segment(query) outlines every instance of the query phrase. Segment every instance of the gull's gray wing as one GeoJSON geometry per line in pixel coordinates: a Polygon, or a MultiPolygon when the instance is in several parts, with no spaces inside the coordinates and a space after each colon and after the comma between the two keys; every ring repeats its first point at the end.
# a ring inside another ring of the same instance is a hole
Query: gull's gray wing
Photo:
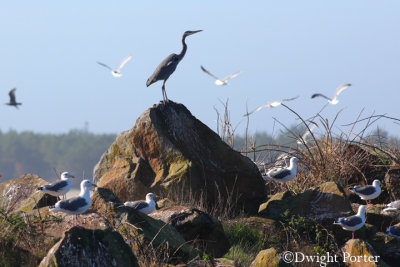
{"type": "Polygon", "coordinates": [[[334,96],[333,95],[332,99],[335,99],[342,91],[351,86],[351,84],[345,84],[341,85],[338,87],[337,88],[335,91],[334,96]]]}
{"type": "Polygon", "coordinates": [[[370,185],[365,185],[367,186],[361,186],[355,187],[353,188],[354,192],[365,195],[370,195],[374,193],[375,193],[376,189],[374,186],[370,185]]]}
{"type": "Polygon", "coordinates": [[[103,63],[99,62],[97,62],[98,64],[104,67],[105,67],[110,70],[113,71],[113,69],[107,65],[103,63]]]}
{"type": "Polygon", "coordinates": [[[200,66],[203,71],[204,72],[211,76],[212,77],[217,80],[219,80],[219,78],[214,75],[207,70],[202,66],[200,66]]]}
{"type": "Polygon", "coordinates": [[[292,173],[288,170],[283,168],[275,168],[277,169],[273,169],[270,171],[268,173],[269,176],[275,179],[280,179],[284,178],[292,173]]]}
{"type": "Polygon", "coordinates": [[[338,222],[344,224],[344,225],[352,227],[362,223],[362,221],[361,217],[354,215],[353,216],[347,217],[343,217],[338,219],[338,222]]]}
{"type": "Polygon", "coordinates": [[[398,226],[391,226],[390,229],[390,233],[397,236],[400,236],[400,227],[398,226]]]}
{"type": "Polygon", "coordinates": [[[120,71],[125,64],[132,58],[132,55],[129,55],[129,56],[123,59],[117,69],[117,71],[120,71]]]}
{"type": "Polygon", "coordinates": [[[239,72],[236,72],[227,76],[221,80],[224,82],[225,82],[229,80],[230,80],[230,79],[235,77],[241,73],[241,71],[237,71],[239,72]]]}
{"type": "Polygon", "coordinates": [[[331,99],[324,95],[320,93],[315,93],[317,94],[314,94],[310,97],[313,98],[318,97],[322,97],[328,100],[332,100],[331,99]]]}
{"type": "Polygon", "coordinates": [[[86,200],[82,197],[75,197],[65,200],[59,201],[59,207],[62,209],[72,211],[76,211],[80,208],[88,204],[86,200]]]}
{"type": "Polygon", "coordinates": [[[124,205],[132,208],[135,210],[140,210],[144,208],[148,207],[148,203],[144,201],[128,201],[127,203],[126,201],[124,205]]]}
{"type": "Polygon", "coordinates": [[[59,181],[46,185],[42,186],[42,188],[45,188],[47,190],[57,192],[61,190],[68,185],[68,182],[64,180],[60,181],[59,181]]]}
{"type": "Polygon", "coordinates": [[[282,99],[280,100],[281,102],[286,101],[291,101],[296,99],[300,97],[298,96],[292,98],[282,99]]]}

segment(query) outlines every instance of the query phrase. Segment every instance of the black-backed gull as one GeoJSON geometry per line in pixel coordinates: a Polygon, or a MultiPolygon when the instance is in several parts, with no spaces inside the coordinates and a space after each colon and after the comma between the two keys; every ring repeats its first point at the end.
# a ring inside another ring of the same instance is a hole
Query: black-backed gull
{"type": "Polygon", "coordinates": [[[290,158],[290,163],[288,167],[274,167],[270,169],[263,175],[263,179],[267,181],[269,179],[271,179],[282,184],[284,184],[295,177],[297,173],[297,167],[296,163],[297,163],[299,159],[295,157],[290,158]]]}
{"type": "Polygon", "coordinates": [[[344,85],[340,85],[335,91],[334,96],[333,94],[332,98],[328,98],[328,97],[320,93],[316,93],[311,96],[311,98],[320,97],[322,97],[328,100],[329,103],[334,105],[338,103],[339,101],[337,99],[338,96],[342,91],[351,86],[351,84],[342,84],[344,85]]]}
{"type": "Polygon", "coordinates": [[[61,195],[65,195],[70,189],[71,187],[71,183],[70,178],[75,178],[74,176],[69,174],[69,172],[63,172],[61,175],[61,180],[56,182],[39,187],[38,186],[38,190],[44,191],[44,192],[57,197],[59,198],[61,195]]]}
{"type": "Polygon", "coordinates": [[[358,209],[358,210],[357,214],[352,216],[346,217],[341,217],[337,219],[334,223],[339,225],[345,230],[352,231],[352,239],[354,239],[354,231],[359,230],[365,223],[365,207],[364,205],[360,205],[358,209]]]}
{"type": "Polygon", "coordinates": [[[349,188],[349,190],[355,193],[360,196],[361,199],[366,200],[367,204],[371,204],[368,201],[376,198],[380,195],[381,191],[380,184],[381,184],[379,180],[374,180],[372,185],[360,186],[356,186],[352,188],[349,188]]]}
{"type": "Polygon", "coordinates": [[[152,193],[148,193],[146,196],[146,200],[144,201],[128,201],[124,203],[124,206],[127,206],[134,209],[135,210],[143,213],[148,214],[154,211],[155,209],[156,204],[154,200],[154,194],[152,193]]]}

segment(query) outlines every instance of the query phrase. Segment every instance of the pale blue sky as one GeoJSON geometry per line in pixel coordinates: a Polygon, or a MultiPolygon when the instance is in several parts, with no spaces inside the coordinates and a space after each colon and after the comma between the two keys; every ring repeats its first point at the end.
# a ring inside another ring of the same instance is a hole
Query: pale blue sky
{"type": "MultiPolygon", "coordinates": [[[[338,105],[328,107],[323,114],[331,119],[338,110],[346,106],[337,125],[353,121],[363,108],[365,116],[374,113],[398,117],[398,97],[400,57],[400,2],[396,1],[362,1],[248,1],[125,1],[63,1],[8,1],[2,4],[0,11],[0,31],[2,42],[0,52],[0,72],[1,104],[8,101],[8,90],[17,86],[17,100],[23,103],[19,110],[0,104],[0,131],[10,130],[61,133],[84,126],[85,121],[89,122],[89,130],[98,133],[118,133],[133,126],[138,116],[146,109],[162,99],[161,81],[146,88],[145,82],[160,62],[171,53],[179,53],[181,49],[180,39],[185,30],[205,30],[187,38],[188,48],[187,54],[166,84],[168,96],[171,100],[185,104],[194,115],[214,130],[216,117],[213,106],[223,109],[218,99],[225,101],[229,97],[232,122],[236,124],[242,119],[247,101],[250,110],[268,101],[300,95],[299,99],[288,104],[304,117],[310,117],[326,103],[323,99],[309,99],[315,91],[331,96],[338,85],[348,83],[354,84],[340,95],[338,105]],[[240,69],[244,72],[224,87],[215,86],[212,79],[200,70],[200,64],[221,78],[240,69]],[[122,78],[115,78],[104,68],[96,64],[97,60],[115,67],[130,53],[134,57],[125,65],[122,78]]],[[[295,116],[282,107],[265,109],[253,115],[250,122],[251,131],[272,131],[274,117],[287,125],[295,123],[295,116]]],[[[400,125],[381,120],[378,124],[396,136],[400,125]]],[[[243,134],[245,125],[243,121],[236,133],[243,134]]]]}

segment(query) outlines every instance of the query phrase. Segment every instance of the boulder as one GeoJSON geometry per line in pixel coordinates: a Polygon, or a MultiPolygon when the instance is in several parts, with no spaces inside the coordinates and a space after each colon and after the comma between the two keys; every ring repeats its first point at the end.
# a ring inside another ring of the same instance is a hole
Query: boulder
{"type": "Polygon", "coordinates": [[[271,197],[267,202],[259,206],[259,214],[264,217],[278,220],[282,219],[287,209],[291,215],[296,215],[304,217],[312,217],[320,221],[337,218],[337,217],[349,215],[352,211],[350,203],[345,195],[341,186],[333,182],[327,182],[312,189],[309,189],[302,193],[293,196],[290,191],[282,192],[271,197]]]}
{"type": "Polygon", "coordinates": [[[109,229],[105,230],[90,230],[82,228],[74,227],[64,233],[60,241],[58,242],[51,248],[46,257],[44,257],[39,266],[41,267],[50,266],[139,266],[136,258],[129,247],[124,241],[121,235],[118,233],[109,229]]]}
{"type": "Polygon", "coordinates": [[[22,211],[27,212],[37,208],[53,205],[57,202],[57,198],[53,196],[46,194],[42,191],[38,191],[37,188],[48,183],[44,180],[38,176],[33,174],[26,174],[18,178],[4,182],[0,184],[0,209],[4,209],[8,213],[10,213],[22,211]]]}
{"type": "Polygon", "coordinates": [[[94,169],[94,181],[100,186],[111,189],[122,201],[144,199],[146,193],[151,192],[174,199],[190,196],[194,198],[203,197],[209,205],[232,203],[236,203],[237,211],[244,210],[249,213],[255,213],[259,205],[264,198],[264,182],[256,165],[248,158],[233,150],[214,132],[191,114],[189,110],[183,105],[170,101],[166,103],[161,102],[146,110],[137,120],[132,129],[121,133],[110,147],[103,155],[94,169]]]}
{"type": "Polygon", "coordinates": [[[160,220],[173,226],[182,236],[190,244],[213,257],[221,257],[228,251],[230,246],[221,224],[216,218],[197,209],[183,206],[174,206],[161,209],[149,214],[152,218],[160,220]]]}
{"type": "Polygon", "coordinates": [[[380,257],[374,250],[371,245],[364,241],[359,239],[352,239],[347,241],[345,245],[342,249],[343,255],[343,262],[348,266],[360,267],[375,266],[389,266],[384,263],[380,257]]]}
{"type": "Polygon", "coordinates": [[[276,248],[268,248],[270,249],[266,249],[259,252],[254,260],[251,264],[250,267],[273,267],[288,266],[292,266],[291,264],[285,263],[275,249],[276,248]]]}
{"type": "Polygon", "coordinates": [[[396,200],[400,199],[400,166],[392,166],[385,175],[384,182],[389,195],[391,200],[396,200]]]}

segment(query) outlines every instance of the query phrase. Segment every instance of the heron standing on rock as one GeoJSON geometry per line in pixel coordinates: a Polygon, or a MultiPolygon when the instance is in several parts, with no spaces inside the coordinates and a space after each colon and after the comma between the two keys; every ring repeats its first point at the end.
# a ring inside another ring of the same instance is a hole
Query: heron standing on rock
{"type": "Polygon", "coordinates": [[[181,51],[179,55],[174,53],[170,55],[162,61],[148,80],[147,79],[146,85],[147,87],[156,82],[160,80],[163,80],[162,90],[164,102],[168,100],[167,95],[165,89],[165,83],[169,77],[175,70],[180,61],[182,60],[186,52],[187,48],[187,46],[185,42],[186,37],[188,36],[202,31],[203,30],[199,30],[195,31],[187,31],[183,34],[182,39],[182,44],[183,46],[181,51]]]}

